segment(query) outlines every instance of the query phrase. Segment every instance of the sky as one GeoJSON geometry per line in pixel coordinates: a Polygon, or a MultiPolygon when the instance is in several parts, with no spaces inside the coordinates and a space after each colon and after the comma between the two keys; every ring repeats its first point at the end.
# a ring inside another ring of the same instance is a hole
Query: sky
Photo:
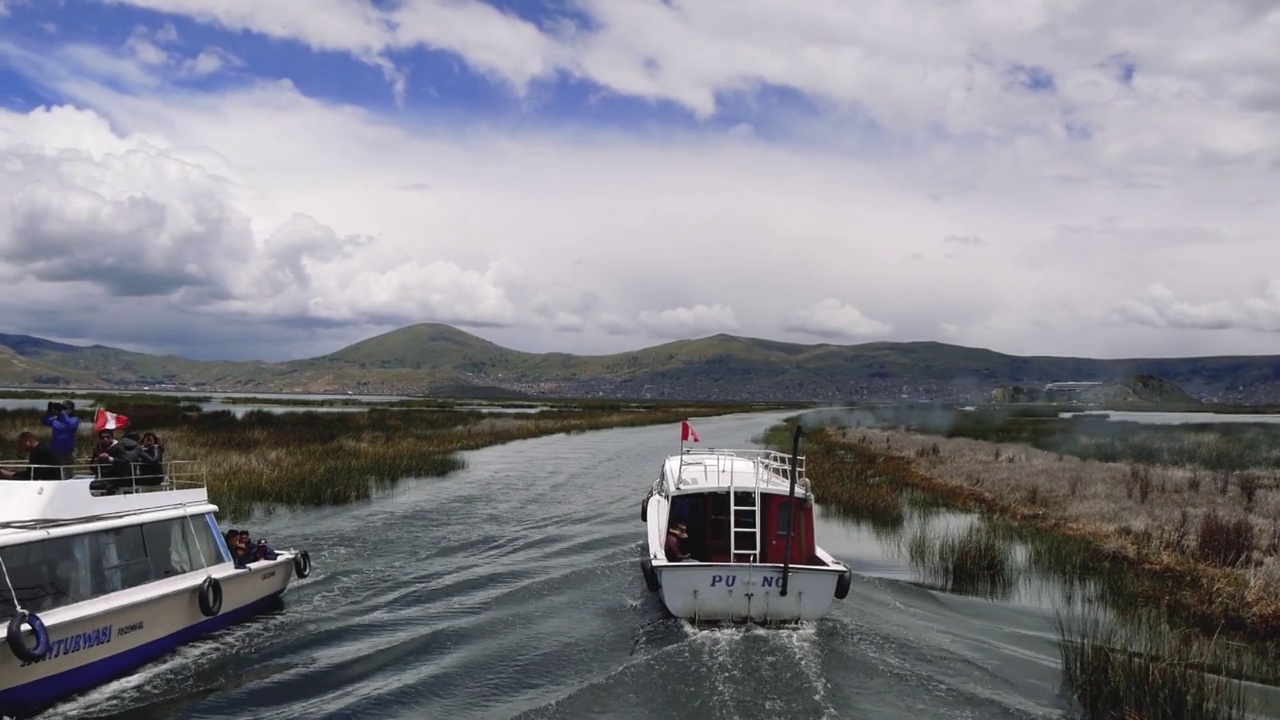
{"type": "Polygon", "coordinates": [[[379,333],[419,322],[444,322],[514,349],[598,354],[720,333],[806,343],[935,340],[1025,355],[1132,357],[1280,353],[1280,6],[1273,0],[1026,0],[544,0],[306,0],[0,0],[0,331],[198,358],[283,360],[325,353],[379,333]]]}

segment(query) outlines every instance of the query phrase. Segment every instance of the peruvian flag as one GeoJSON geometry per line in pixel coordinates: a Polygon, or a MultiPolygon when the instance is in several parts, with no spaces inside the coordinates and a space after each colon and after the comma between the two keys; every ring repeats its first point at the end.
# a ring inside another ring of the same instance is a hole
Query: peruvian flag
{"type": "Polygon", "coordinates": [[[700,441],[698,436],[691,425],[686,419],[682,423],[682,441],[687,441],[691,440],[695,443],[700,441]]]}
{"type": "Polygon", "coordinates": [[[103,409],[99,408],[96,413],[95,426],[95,432],[101,432],[105,430],[109,430],[113,431],[120,430],[126,427],[128,423],[128,417],[115,413],[109,412],[103,409]]]}

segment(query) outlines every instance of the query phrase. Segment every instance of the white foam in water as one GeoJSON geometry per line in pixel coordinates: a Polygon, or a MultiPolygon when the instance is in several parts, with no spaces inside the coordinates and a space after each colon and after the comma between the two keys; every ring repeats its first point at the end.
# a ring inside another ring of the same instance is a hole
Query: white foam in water
{"type": "Polygon", "coordinates": [[[183,674],[188,675],[208,661],[251,647],[255,637],[270,633],[271,621],[236,626],[181,646],[173,652],[138,669],[126,676],[97,687],[53,707],[38,716],[39,720],[79,717],[88,713],[101,714],[128,709],[136,704],[144,693],[134,692],[140,688],[166,687],[164,696],[173,696],[177,679],[164,676],[183,674]]]}

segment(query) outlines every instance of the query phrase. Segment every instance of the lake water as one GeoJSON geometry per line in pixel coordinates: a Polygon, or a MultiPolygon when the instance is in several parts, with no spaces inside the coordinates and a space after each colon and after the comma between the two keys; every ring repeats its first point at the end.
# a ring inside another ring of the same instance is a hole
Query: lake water
{"type": "Polygon", "coordinates": [[[1149,424],[1237,423],[1280,423],[1280,414],[1242,414],[1199,412],[1120,411],[1087,411],[1083,412],[1061,412],[1058,417],[1065,418],[1076,416],[1106,416],[1109,421],[1125,421],[1149,424]]]}
{"type": "MultiPolygon", "coordinates": [[[[647,592],[637,565],[644,555],[639,507],[659,462],[673,450],[674,430],[664,425],[545,437],[467,452],[467,468],[444,478],[410,481],[369,502],[352,506],[281,513],[247,524],[254,536],[310,550],[316,570],[287,591],[285,609],[185,648],[137,674],[51,709],[42,718],[336,719],[341,718],[779,718],[1060,718],[1066,705],[1059,693],[1059,659],[1050,608],[1035,599],[992,601],[941,592],[924,584],[867,526],[821,513],[818,541],[856,572],[851,592],[827,618],[798,629],[695,629],[663,614],[657,596],[647,592]]],[[[703,419],[696,426],[704,442],[719,447],[743,447],[785,413],[703,419]]]]}
{"type": "MultiPolygon", "coordinates": [[[[172,397],[208,397],[212,399],[198,403],[204,412],[229,411],[238,418],[251,411],[262,411],[278,413],[291,412],[361,412],[368,408],[361,406],[415,399],[405,396],[360,396],[310,395],[302,394],[269,396],[279,399],[317,401],[357,401],[361,405],[332,406],[275,404],[248,404],[241,402],[225,402],[234,398],[263,398],[264,394],[206,393],[148,392],[144,394],[162,395],[172,397]]],[[[506,407],[499,404],[455,405],[456,410],[487,413],[536,413],[551,407],[546,405],[506,407]]],[[[51,398],[30,398],[0,397],[0,410],[44,409],[51,398]]],[[[96,397],[96,406],[110,408],[109,396],[113,394],[126,394],[110,391],[92,392],[96,397]]],[[[94,405],[94,401],[77,400],[78,410],[87,411],[94,405]]]]}

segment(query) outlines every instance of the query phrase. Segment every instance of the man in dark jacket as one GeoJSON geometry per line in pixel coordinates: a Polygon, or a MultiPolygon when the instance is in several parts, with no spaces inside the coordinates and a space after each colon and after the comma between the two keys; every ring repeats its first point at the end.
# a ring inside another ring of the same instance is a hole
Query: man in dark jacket
{"type": "Polygon", "coordinates": [[[28,467],[18,471],[6,469],[0,469],[0,478],[20,480],[60,480],[64,477],[57,458],[50,448],[41,441],[33,432],[21,432],[18,437],[18,443],[28,454],[28,467]]]}
{"type": "Polygon", "coordinates": [[[59,461],[59,465],[72,465],[74,461],[74,456],[76,437],[80,423],[79,418],[74,415],[74,404],[71,400],[63,403],[49,402],[46,414],[42,420],[43,425],[51,427],[52,433],[50,448],[59,461]]]}
{"type": "Polygon", "coordinates": [[[684,551],[681,541],[688,537],[686,527],[683,522],[677,522],[672,524],[669,529],[664,548],[666,559],[673,562],[683,561],[690,558],[690,555],[684,551]]]}
{"type": "Polygon", "coordinates": [[[93,462],[99,478],[109,482],[99,483],[99,487],[109,490],[108,494],[113,494],[121,488],[132,486],[134,482],[134,465],[139,459],[139,445],[133,433],[128,433],[117,441],[112,430],[104,430],[99,433],[100,442],[96,448],[93,462]]]}

